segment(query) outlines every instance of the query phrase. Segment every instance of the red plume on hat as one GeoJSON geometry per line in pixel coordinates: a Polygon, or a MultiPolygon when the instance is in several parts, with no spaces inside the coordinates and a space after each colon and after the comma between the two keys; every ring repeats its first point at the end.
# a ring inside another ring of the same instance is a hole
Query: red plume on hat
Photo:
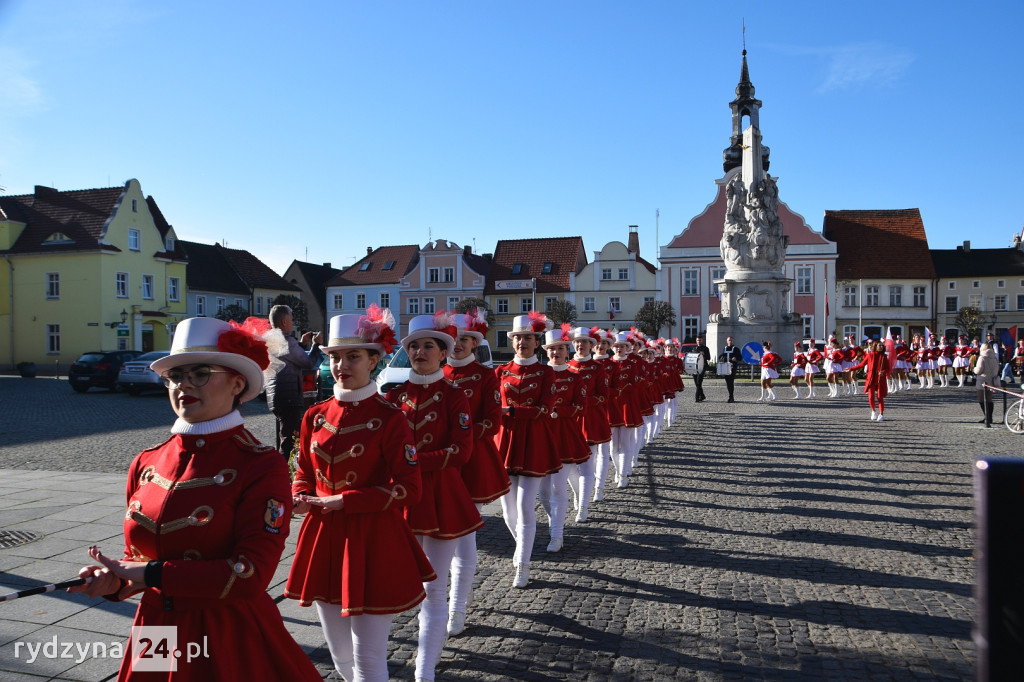
{"type": "Polygon", "coordinates": [[[543,333],[549,329],[553,328],[553,322],[549,320],[546,316],[538,311],[534,310],[528,313],[528,316],[531,322],[531,328],[534,333],[543,333]]]}
{"type": "Polygon", "coordinates": [[[599,343],[604,338],[604,332],[599,327],[595,326],[589,330],[589,336],[593,339],[595,343],[599,343]]]}
{"type": "Polygon", "coordinates": [[[366,311],[366,315],[360,318],[357,325],[357,334],[368,343],[378,343],[382,345],[385,354],[391,353],[398,342],[393,329],[395,322],[394,317],[389,309],[382,309],[376,304],[371,304],[366,311]]]}
{"type": "Polygon", "coordinates": [[[458,338],[458,331],[454,319],[454,313],[442,310],[435,313],[433,317],[433,325],[435,330],[446,334],[454,339],[458,338]]]}
{"type": "Polygon", "coordinates": [[[486,336],[488,330],[487,317],[486,311],[480,310],[476,308],[472,308],[466,313],[471,319],[468,331],[476,332],[486,336]]]}
{"type": "Polygon", "coordinates": [[[561,330],[561,340],[569,343],[572,339],[572,327],[570,323],[563,323],[560,328],[561,330]]]}
{"type": "Polygon", "coordinates": [[[271,328],[270,322],[264,318],[250,317],[240,324],[234,321],[229,321],[231,328],[220,334],[217,341],[218,351],[241,355],[252,360],[263,370],[267,369],[270,363],[266,342],[262,338],[262,334],[271,328]]]}

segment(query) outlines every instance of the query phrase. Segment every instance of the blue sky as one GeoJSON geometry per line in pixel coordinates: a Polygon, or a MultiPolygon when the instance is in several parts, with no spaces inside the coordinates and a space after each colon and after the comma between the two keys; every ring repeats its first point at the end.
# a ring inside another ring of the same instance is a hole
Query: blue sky
{"type": "Polygon", "coordinates": [[[1019,2],[701,3],[680,0],[635,2],[387,1],[278,3],[0,0],[0,184],[10,194],[29,193],[37,183],[64,190],[117,185],[134,176],[157,201],[182,238],[248,249],[280,272],[295,258],[345,266],[381,244],[424,244],[431,235],[491,253],[497,239],[582,235],[589,255],[610,240],[625,240],[628,224],[639,224],[643,256],[650,258],[713,199],[731,124],[729,105],[739,76],[744,18],[751,79],[763,104],[760,121],[782,200],[820,231],[824,209],[921,209],[931,248],[1007,246],[1024,221],[1015,179],[992,183],[1017,158],[1023,141],[1020,48],[1024,11],[1019,2]]]}

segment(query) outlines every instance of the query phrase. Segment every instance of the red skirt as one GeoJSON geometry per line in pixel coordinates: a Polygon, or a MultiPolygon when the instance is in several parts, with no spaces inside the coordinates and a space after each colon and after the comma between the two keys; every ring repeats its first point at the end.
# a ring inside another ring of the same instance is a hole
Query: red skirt
{"type": "Polygon", "coordinates": [[[502,425],[496,438],[499,455],[503,457],[505,468],[510,476],[517,475],[532,477],[543,477],[561,469],[561,461],[554,447],[555,439],[551,424],[552,420],[549,415],[542,415],[534,419],[517,419],[505,414],[502,418],[502,425]]]}
{"type": "Polygon", "coordinates": [[[587,443],[591,445],[604,443],[611,441],[611,431],[608,418],[607,403],[598,404],[588,400],[582,414],[576,419],[581,426],[582,432],[587,443]]]}
{"type": "Polygon", "coordinates": [[[405,516],[413,533],[417,535],[424,535],[440,539],[454,539],[476,531],[483,526],[483,520],[471,500],[458,467],[447,467],[436,471],[422,473],[422,493],[419,502],[407,508],[405,516]]]}
{"type": "Polygon", "coordinates": [[[609,422],[611,427],[636,427],[643,424],[643,418],[636,400],[633,394],[637,391],[636,386],[625,390],[618,396],[609,398],[609,422]]]}
{"type": "Polygon", "coordinates": [[[486,503],[499,498],[510,490],[510,483],[508,475],[498,454],[497,449],[492,438],[488,437],[482,439],[474,440],[472,455],[467,463],[461,468],[461,474],[471,498],[474,503],[486,503]]]}
{"type": "Polygon", "coordinates": [[[562,464],[573,463],[583,463],[590,459],[591,453],[589,446],[584,438],[583,433],[578,421],[574,418],[555,418],[553,426],[557,451],[559,453],[562,464]]]}

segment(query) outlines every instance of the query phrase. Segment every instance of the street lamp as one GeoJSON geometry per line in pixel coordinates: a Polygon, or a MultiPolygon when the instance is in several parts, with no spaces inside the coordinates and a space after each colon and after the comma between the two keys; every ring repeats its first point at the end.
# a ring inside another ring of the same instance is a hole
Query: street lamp
{"type": "Polygon", "coordinates": [[[120,321],[111,322],[107,324],[112,329],[117,327],[120,324],[125,324],[128,318],[128,312],[123,308],[120,314],[120,321]]]}

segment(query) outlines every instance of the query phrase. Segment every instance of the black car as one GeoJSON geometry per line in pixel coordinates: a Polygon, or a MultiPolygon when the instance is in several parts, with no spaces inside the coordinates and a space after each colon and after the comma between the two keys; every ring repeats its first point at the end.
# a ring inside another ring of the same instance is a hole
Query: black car
{"type": "Polygon", "coordinates": [[[121,351],[102,351],[86,352],[72,364],[69,370],[69,380],[72,388],[77,392],[84,393],[91,387],[103,387],[119,393],[124,389],[117,381],[119,372],[123,363],[130,361],[142,354],[138,350],[123,350],[121,351]]]}

